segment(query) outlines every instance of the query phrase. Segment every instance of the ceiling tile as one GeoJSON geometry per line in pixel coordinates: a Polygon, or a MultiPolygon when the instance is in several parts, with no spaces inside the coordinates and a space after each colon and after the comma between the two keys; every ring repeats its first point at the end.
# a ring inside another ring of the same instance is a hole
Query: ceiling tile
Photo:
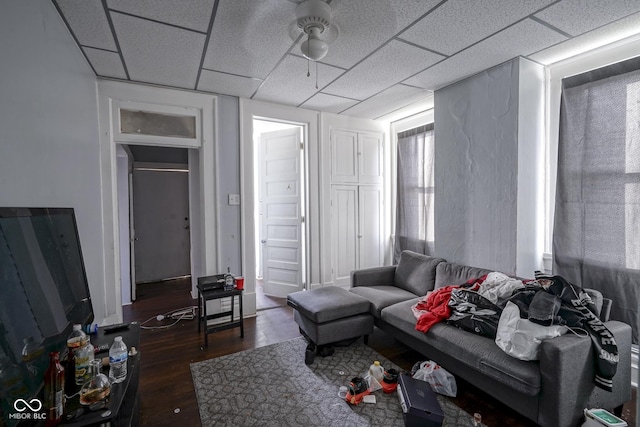
{"type": "Polygon", "coordinates": [[[114,12],[111,12],[112,19],[131,80],[194,89],[201,56],[204,49],[205,35],[200,34],[114,12]]]}
{"type": "Polygon", "coordinates": [[[563,35],[531,19],[526,20],[508,28],[497,34],[453,56],[423,72],[404,81],[404,83],[414,86],[435,90],[518,56],[524,56],[556,44],[567,39],[563,35]]]}
{"type": "Polygon", "coordinates": [[[426,90],[399,84],[389,88],[378,94],[348,109],[344,112],[346,115],[374,119],[432,95],[432,92],[426,90]]]}
{"type": "Polygon", "coordinates": [[[142,1],[120,0],[106,0],[110,10],[111,9],[170,24],[199,31],[206,32],[209,27],[209,23],[213,9],[214,0],[193,0],[185,1],[165,0],[148,0],[142,1]]]}
{"type": "Polygon", "coordinates": [[[111,52],[103,50],[86,47],[82,48],[98,76],[105,77],[109,77],[123,79],[128,79],[125,71],[119,54],[115,52],[111,52]]]}
{"type": "Polygon", "coordinates": [[[255,79],[207,70],[203,69],[201,73],[197,89],[199,90],[221,94],[236,96],[248,99],[251,97],[262,82],[262,80],[255,79]]]}
{"type": "Polygon", "coordinates": [[[350,68],[392,38],[415,20],[422,16],[438,4],[441,0],[393,0],[377,1],[373,7],[370,0],[335,0],[331,2],[334,28],[337,27],[337,38],[330,43],[329,53],[322,61],[343,68],[350,68]]]}
{"type": "Polygon", "coordinates": [[[80,45],[115,51],[117,50],[104,9],[100,0],[57,0],[57,3],[73,33],[77,39],[80,45]]]}
{"type": "MultiPolygon", "coordinates": [[[[315,63],[310,63],[305,59],[301,57],[288,54],[259,89],[253,99],[264,100],[270,100],[274,102],[290,105],[299,105],[319,91],[316,88],[316,74],[315,63]],[[310,77],[307,77],[307,72],[308,68],[310,73],[310,77]]],[[[319,63],[318,64],[318,87],[321,88],[338,77],[345,70],[319,63]]]]}
{"type": "Polygon", "coordinates": [[[555,27],[572,35],[578,35],[634,13],[640,11],[640,1],[595,1],[573,0],[564,0],[534,15],[555,27]]]}
{"type": "Polygon", "coordinates": [[[214,0],[193,0],[185,1],[165,0],[148,0],[142,1],[120,0],[107,0],[108,8],[139,16],[203,32],[207,32],[213,9],[214,0]]]}
{"type": "Polygon", "coordinates": [[[256,0],[221,0],[218,7],[212,31],[203,66],[207,69],[263,79],[271,72],[278,62],[287,52],[295,42],[288,36],[288,28],[295,19],[295,3],[287,1],[275,0],[260,0],[260,7],[256,6],[256,0]]]}
{"type": "Polygon", "coordinates": [[[303,108],[333,113],[338,113],[358,103],[358,101],[322,93],[317,93],[300,106],[303,108]]]}
{"type": "Polygon", "coordinates": [[[337,80],[322,91],[326,93],[360,100],[365,99],[377,93],[394,84],[399,82],[441,60],[444,57],[398,40],[393,40],[347,72],[337,80]]]}
{"type": "Polygon", "coordinates": [[[528,56],[529,59],[533,60],[545,65],[548,65],[608,44],[638,34],[640,27],[640,12],[617,21],[613,23],[583,34],[538,52],[528,56]]]}
{"type": "Polygon", "coordinates": [[[449,0],[433,12],[399,36],[400,38],[447,55],[451,55],[493,34],[539,10],[546,5],[553,3],[553,0],[535,0],[514,2],[513,0],[474,0],[471,8],[468,0],[449,0]]]}

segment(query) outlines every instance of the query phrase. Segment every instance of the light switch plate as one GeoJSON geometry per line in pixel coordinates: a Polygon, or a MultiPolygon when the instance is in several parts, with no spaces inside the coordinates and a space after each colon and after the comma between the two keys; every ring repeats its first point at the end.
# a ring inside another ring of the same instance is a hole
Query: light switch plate
{"type": "Polygon", "coordinates": [[[240,195],[238,194],[228,194],[228,204],[231,205],[239,205],[240,203],[240,195]]]}

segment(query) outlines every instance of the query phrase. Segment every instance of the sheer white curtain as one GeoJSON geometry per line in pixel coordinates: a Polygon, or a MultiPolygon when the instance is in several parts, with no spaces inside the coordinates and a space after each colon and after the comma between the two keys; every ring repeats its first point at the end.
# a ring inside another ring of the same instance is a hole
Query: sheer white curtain
{"type": "Polygon", "coordinates": [[[553,240],[553,272],[580,286],[600,290],[604,296],[613,300],[611,318],[633,325],[634,331],[633,343],[638,343],[637,313],[640,282],[640,57],[563,80],[558,159],[558,175],[553,240]]]}
{"type": "Polygon", "coordinates": [[[400,254],[403,250],[410,250],[429,255],[433,254],[434,246],[434,139],[433,123],[403,132],[398,134],[397,151],[397,186],[396,225],[394,245],[394,262],[398,262],[400,254]]]}

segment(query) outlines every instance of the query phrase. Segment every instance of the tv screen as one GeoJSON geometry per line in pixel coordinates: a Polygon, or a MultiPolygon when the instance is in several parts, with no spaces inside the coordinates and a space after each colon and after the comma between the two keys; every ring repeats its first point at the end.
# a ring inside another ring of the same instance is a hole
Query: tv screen
{"type": "Polygon", "coordinates": [[[3,402],[2,408],[5,416],[7,410],[13,411],[13,401],[17,398],[32,397],[39,393],[51,351],[63,351],[74,323],[87,324],[93,322],[93,312],[75,216],[73,208],[0,208],[0,375],[0,396],[3,402]]]}

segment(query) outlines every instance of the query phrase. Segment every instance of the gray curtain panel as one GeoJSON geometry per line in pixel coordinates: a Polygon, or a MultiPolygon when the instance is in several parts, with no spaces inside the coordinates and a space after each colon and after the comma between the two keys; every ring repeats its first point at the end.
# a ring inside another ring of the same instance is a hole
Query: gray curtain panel
{"type": "Polygon", "coordinates": [[[404,249],[428,255],[433,255],[434,247],[434,176],[433,172],[434,162],[434,128],[433,123],[413,129],[398,134],[397,153],[397,188],[396,225],[394,245],[394,264],[398,262],[400,254],[404,249]]]}
{"type": "Polygon", "coordinates": [[[633,342],[638,344],[638,328],[637,321],[640,280],[640,57],[569,78],[563,79],[561,108],[555,216],[553,236],[553,271],[576,285],[599,290],[604,296],[613,300],[611,318],[630,324],[633,328],[633,342]]]}

